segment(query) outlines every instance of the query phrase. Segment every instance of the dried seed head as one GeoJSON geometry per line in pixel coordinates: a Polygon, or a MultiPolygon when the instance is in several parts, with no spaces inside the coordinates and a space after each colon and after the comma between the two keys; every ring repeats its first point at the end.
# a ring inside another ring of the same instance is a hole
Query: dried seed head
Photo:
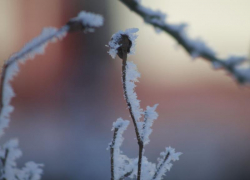
{"type": "Polygon", "coordinates": [[[126,35],[121,35],[120,40],[119,38],[118,44],[120,45],[118,49],[117,50],[117,54],[122,60],[124,53],[128,53],[126,54],[130,53],[130,49],[132,45],[132,42],[130,41],[128,36],[126,35]]]}
{"type": "Polygon", "coordinates": [[[113,35],[110,42],[109,43],[108,47],[110,47],[110,50],[107,52],[113,57],[111,58],[115,58],[117,54],[121,59],[124,55],[124,53],[130,54],[130,55],[135,53],[135,41],[138,36],[135,33],[139,30],[136,28],[131,28],[133,29],[128,29],[123,32],[124,31],[120,31],[113,35]]]}

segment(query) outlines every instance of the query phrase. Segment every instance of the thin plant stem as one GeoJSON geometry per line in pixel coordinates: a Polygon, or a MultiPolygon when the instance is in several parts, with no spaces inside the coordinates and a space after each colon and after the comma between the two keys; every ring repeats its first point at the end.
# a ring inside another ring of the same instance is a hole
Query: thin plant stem
{"type": "Polygon", "coordinates": [[[142,159],[143,151],[144,147],[142,139],[141,139],[138,127],[133,113],[131,103],[129,101],[126,89],[126,74],[127,56],[127,50],[126,48],[122,48],[122,72],[123,88],[124,94],[129,111],[135,128],[135,131],[138,143],[139,149],[138,167],[137,180],[140,180],[141,178],[141,171],[142,159]]]}

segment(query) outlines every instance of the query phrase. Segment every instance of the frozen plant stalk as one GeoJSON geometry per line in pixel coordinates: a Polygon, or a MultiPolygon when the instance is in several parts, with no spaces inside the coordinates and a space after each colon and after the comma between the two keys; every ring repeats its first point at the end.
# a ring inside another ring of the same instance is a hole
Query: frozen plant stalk
{"type": "Polygon", "coordinates": [[[136,175],[137,180],[151,180],[155,179],[160,180],[167,170],[170,170],[171,166],[172,166],[171,161],[179,160],[179,156],[183,153],[175,153],[175,150],[170,147],[166,148],[166,152],[161,153],[161,157],[157,165],[148,161],[146,157],[143,155],[145,151],[145,145],[149,143],[149,137],[152,132],[151,128],[154,122],[158,117],[158,113],[155,111],[158,105],[158,103],[152,107],[148,106],[144,112],[140,105],[140,100],[138,100],[137,95],[135,91],[135,82],[137,82],[140,75],[135,64],[127,61],[127,54],[135,54],[135,41],[137,37],[136,33],[139,29],[133,28],[124,31],[120,31],[112,36],[111,40],[109,43],[110,50],[108,52],[112,58],[115,58],[117,54],[122,60],[122,80],[124,96],[128,107],[129,111],[135,130],[137,141],[139,148],[138,158],[131,159],[124,155],[120,153],[120,147],[123,141],[122,133],[126,130],[129,121],[125,121],[120,118],[113,125],[114,134],[113,139],[110,145],[111,159],[111,180],[120,180],[126,177],[132,178],[136,175]],[[144,116],[143,121],[142,116],[144,116]]]}

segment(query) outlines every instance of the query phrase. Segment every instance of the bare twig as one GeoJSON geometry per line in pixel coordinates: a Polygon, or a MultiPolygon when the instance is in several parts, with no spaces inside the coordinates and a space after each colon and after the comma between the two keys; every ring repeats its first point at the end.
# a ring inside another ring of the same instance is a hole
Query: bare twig
{"type": "Polygon", "coordinates": [[[208,48],[205,44],[205,43],[199,40],[199,41],[192,40],[187,37],[184,31],[185,25],[186,24],[174,25],[165,22],[164,18],[161,18],[162,14],[159,14],[159,12],[155,12],[150,9],[143,6],[137,1],[133,0],[119,0],[132,11],[134,12],[144,19],[145,22],[165,32],[170,35],[185,49],[187,53],[194,57],[201,57],[210,62],[216,67],[224,68],[224,69],[236,79],[238,83],[243,84],[248,82],[249,84],[250,78],[244,73],[239,73],[236,66],[246,60],[247,60],[247,57],[237,57],[239,63],[226,63],[227,59],[221,59],[217,57],[216,56],[212,49],[208,48]]]}

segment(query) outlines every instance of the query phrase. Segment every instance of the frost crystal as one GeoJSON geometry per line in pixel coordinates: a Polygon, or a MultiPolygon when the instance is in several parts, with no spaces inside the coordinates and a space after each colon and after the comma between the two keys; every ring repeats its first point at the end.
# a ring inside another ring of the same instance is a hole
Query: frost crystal
{"type": "Polygon", "coordinates": [[[128,97],[128,101],[131,105],[132,112],[134,116],[138,126],[139,131],[143,130],[142,129],[143,123],[141,122],[139,122],[141,117],[143,113],[143,111],[140,107],[140,100],[137,99],[137,95],[134,90],[136,86],[135,83],[135,82],[139,82],[138,79],[140,77],[140,73],[137,70],[137,69],[136,65],[132,62],[127,62],[126,69],[126,92],[128,97]]]}
{"type": "Polygon", "coordinates": [[[95,29],[93,28],[99,27],[103,25],[104,19],[101,15],[97,14],[84,11],[82,11],[78,14],[79,15],[71,20],[81,21],[83,26],[84,26],[84,31],[87,32],[94,32],[95,29]]]}
{"type": "Polygon", "coordinates": [[[112,130],[115,131],[114,139],[113,140],[110,144],[110,148],[113,149],[113,158],[112,156],[114,163],[114,179],[117,180],[124,176],[126,173],[130,172],[132,173],[134,165],[134,164],[133,160],[128,158],[126,155],[122,154],[120,148],[124,139],[122,135],[127,128],[129,124],[129,121],[125,120],[122,119],[122,118],[118,118],[116,122],[113,123],[113,127],[112,130]]]}
{"type": "Polygon", "coordinates": [[[144,122],[143,133],[142,138],[143,136],[143,141],[144,145],[148,144],[150,140],[149,141],[149,136],[152,132],[152,129],[151,128],[153,124],[154,120],[156,120],[158,117],[158,113],[155,111],[158,105],[158,104],[154,105],[153,107],[147,106],[147,108],[144,114],[144,122]]]}
{"type": "Polygon", "coordinates": [[[41,179],[41,175],[43,172],[44,171],[40,168],[43,167],[43,164],[37,164],[33,162],[28,162],[24,165],[26,166],[21,169],[23,170],[17,170],[16,173],[16,177],[17,175],[18,179],[23,180],[39,180],[41,179]]]}
{"type": "Polygon", "coordinates": [[[175,161],[179,160],[179,156],[183,154],[179,152],[175,152],[175,149],[171,148],[172,147],[168,147],[167,146],[166,151],[160,153],[160,156],[162,156],[158,159],[157,170],[153,179],[156,180],[160,180],[162,179],[162,175],[163,177],[168,170],[169,172],[171,168],[173,164],[172,165],[171,161],[175,161]]]}
{"type": "Polygon", "coordinates": [[[110,47],[110,51],[109,49],[108,54],[110,54],[113,59],[115,58],[117,53],[118,53],[118,48],[120,47],[119,42],[120,38],[121,40],[122,35],[126,35],[128,37],[132,44],[130,50],[130,52],[128,54],[132,55],[135,54],[135,48],[136,44],[135,41],[138,36],[138,35],[134,34],[140,29],[134,28],[130,28],[132,29],[128,29],[124,31],[120,31],[115,34],[112,35],[111,41],[110,41],[108,46],[110,47]]]}
{"type": "Polygon", "coordinates": [[[155,173],[156,169],[156,164],[154,163],[149,162],[145,156],[143,156],[142,161],[142,171],[143,169],[141,176],[143,180],[152,180],[153,177],[155,173]]]}

